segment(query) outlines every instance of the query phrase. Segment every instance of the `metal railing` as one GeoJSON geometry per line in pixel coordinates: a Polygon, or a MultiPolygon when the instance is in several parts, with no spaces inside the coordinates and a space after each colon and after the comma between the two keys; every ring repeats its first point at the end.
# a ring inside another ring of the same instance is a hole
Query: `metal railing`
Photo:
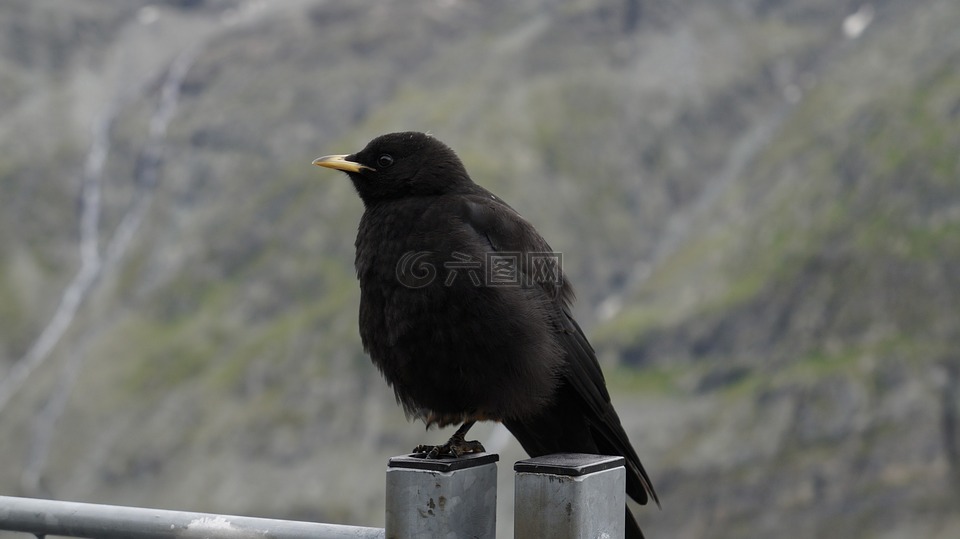
{"type": "MultiPolygon", "coordinates": [[[[246,539],[259,538],[284,539],[375,539],[413,537],[476,537],[480,539],[494,539],[496,526],[497,454],[479,454],[450,460],[427,460],[408,455],[390,458],[386,474],[386,508],[385,529],[236,516],[0,496],[0,530],[24,532],[38,536],[55,535],[96,539],[246,539]]],[[[521,461],[515,464],[515,537],[547,537],[556,538],[595,537],[624,538],[625,474],[622,457],[570,454],[562,454],[521,461]]]]}

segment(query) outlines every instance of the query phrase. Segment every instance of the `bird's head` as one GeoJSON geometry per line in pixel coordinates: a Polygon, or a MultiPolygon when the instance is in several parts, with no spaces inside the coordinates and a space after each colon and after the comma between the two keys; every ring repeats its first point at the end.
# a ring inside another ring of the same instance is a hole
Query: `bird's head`
{"type": "Polygon", "coordinates": [[[354,154],[324,156],[313,161],[314,165],[340,170],[347,173],[364,203],[368,205],[374,202],[416,196],[428,196],[459,192],[473,184],[462,163],[454,151],[436,138],[420,132],[402,132],[382,135],[369,142],[364,149],[354,154]]]}

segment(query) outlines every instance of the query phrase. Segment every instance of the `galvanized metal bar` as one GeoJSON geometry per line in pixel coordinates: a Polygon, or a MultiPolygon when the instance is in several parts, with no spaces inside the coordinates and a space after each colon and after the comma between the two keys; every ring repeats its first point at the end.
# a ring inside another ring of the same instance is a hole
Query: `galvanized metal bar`
{"type": "Polygon", "coordinates": [[[384,529],[270,519],[83,503],[0,496],[0,530],[19,531],[41,536],[46,534],[96,539],[250,539],[256,538],[291,539],[384,539],[384,529]]]}
{"type": "Polygon", "coordinates": [[[426,459],[409,455],[390,459],[386,476],[386,537],[390,539],[417,537],[467,537],[479,539],[495,539],[496,527],[496,498],[497,478],[496,463],[499,458],[496,454],[481,453],[453,459],[426,459]]]}
{"type": "Polygon", "coordinates": [[[623,457],[616,457],[580,454],[556,454],[516,462],[515,467],[515,514],[514,539],[542,538],[565,539],[597,538],[622,539],[625,533],[625,494],[626,478],[623,457]]]}

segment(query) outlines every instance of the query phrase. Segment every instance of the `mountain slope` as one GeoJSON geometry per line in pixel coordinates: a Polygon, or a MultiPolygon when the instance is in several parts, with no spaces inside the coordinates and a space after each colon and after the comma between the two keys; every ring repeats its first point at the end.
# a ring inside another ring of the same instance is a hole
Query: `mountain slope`
{"type": "MultiPolygon", "coordinates": [[[[639,511],[650,536],[764,536],[788,528],[803,536],[944,536],[957,522],[951,490],[958,472],[956,322],[953,312],[958,288],[958,27],[960,12],[950,1],[883,2],[856,40],[843,35],[843,21],[859,8],[825,1],[633,3],[577,2],[220,2],[114,3],[96,0],[61,3],[21,0],[0,6],[0,61],[0,141],[0,433],[0,489],[3,493],[376,525],[382,522],[382,462],[426,439],[445,438],[406,422],[358,344],[352,242],[361,207],[347,180],[317,173],[308,163],[320,154],[354,151],[375,134],[398,129],[429,130],[458,150],[475,179],[512,202],[562,253],[579,295],[578,316],[601,352],[619,412],[664,501],[664,511],[639,511]]],[[[504,463],[523,457],[512,443],[501,448],[504,463]]],[[[510,508],[510,488],[501,488],[501,506],[510,508]]]]}
{"type": "Polygon", "coordinates": [[[960,44],[953,30],[959,14],[942,2],[920,11],[890,11],[858,41],[836,51],[814,84],[744,171],[702,216],[702,225],[639,286],[627,308],[598,329],[604,347],[617,350],[624,362],[651,366],[634,384],[666,392],[679,408],[696,410],[675,420],[690,425],[658,440],[670,457],[667,495],[676,491],[685,503],[662,529],[725,537],[766,536],[788,527],[800,536],[950,536],[958,523],[955,482],[960,470],[958,457],[956,349],[960,336],[955,314],[960,273],[960,163],[958,159],[960,95],[960,44]],[[939,44],[935,49],[922,45],[920,36],[939,44]],[[709,516],[690,523],[692,513],[709,516]],[[696,432],[692,424],[711,425],[696,432]]]}

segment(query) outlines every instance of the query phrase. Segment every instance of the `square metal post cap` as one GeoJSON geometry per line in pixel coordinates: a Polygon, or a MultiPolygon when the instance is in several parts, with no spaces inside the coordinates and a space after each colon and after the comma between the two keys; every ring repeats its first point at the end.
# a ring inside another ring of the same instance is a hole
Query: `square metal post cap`
{"type": "Polygon", "coordinates": [[[623,466],[626,460],[621,456],[608,456],[574,453],[558,453],[515,462],[514,471],[518,473],[543,473],[576,477],[623,466]]]}
{"type": "Polygon", "coordinates": [[[497,453],[474,453],[455,458],[447,458],[427,459],[421,454],[412,454],[391,457],[388,462],[388,468],[398,468],[444,472],[446,473],[480,466],[500,461],[497,453]]]}

